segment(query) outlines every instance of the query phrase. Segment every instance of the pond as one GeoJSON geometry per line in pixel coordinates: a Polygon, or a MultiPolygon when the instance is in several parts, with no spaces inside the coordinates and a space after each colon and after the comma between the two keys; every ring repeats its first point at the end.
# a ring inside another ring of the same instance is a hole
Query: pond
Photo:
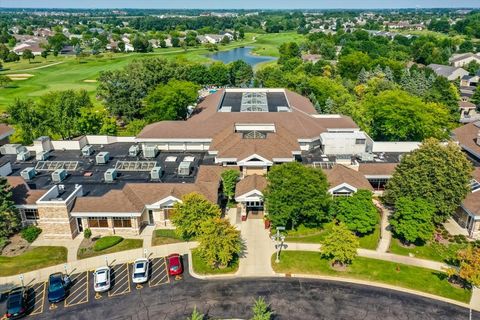
{"type": "Polygon", "coordinates": [[[242,60],[253,67],[259,63],[276,60],[278,58],[267,56],[260,56],[252,55],[251,52],[253,48],[251,47],[241,47],[230,50],[226,51],[222,51],[207,55],[209,58],[226,63],[229,63],[238,60],[242,60]]]}

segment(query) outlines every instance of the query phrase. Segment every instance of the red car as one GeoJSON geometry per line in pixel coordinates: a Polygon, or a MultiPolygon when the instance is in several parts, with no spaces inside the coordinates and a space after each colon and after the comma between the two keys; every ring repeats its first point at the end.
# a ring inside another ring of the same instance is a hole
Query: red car
{"type": "Polygon", "coordinates": [[[183,273],[183,268],[181,260],[181,256],[178,254],[172,254],[167,257],[169,274],[170,276],[174,276],[179,275],[183,273]]]}

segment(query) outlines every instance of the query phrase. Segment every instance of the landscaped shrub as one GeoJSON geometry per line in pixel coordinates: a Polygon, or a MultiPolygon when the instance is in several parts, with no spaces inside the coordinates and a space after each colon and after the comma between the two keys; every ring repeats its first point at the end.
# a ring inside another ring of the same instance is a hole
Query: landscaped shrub
{"type": "Polygon", "coordinates": [[[42,231],[43,230],[35,226],[28,226],[21,231],[21,235],[23,239],[24,239],[28,242],[31,243],[39,236],[42,231]]]}
{"type": "Polygon", "coordinates": [[[84,238],[86,239],[90,239],[92,235],[92,233],[91,229],[87,228],[86,228],[83,233],[84,234],[84,238]]]}
{"type": "Polygon", "coordinates": [[[123,238],[119,236],[106,236],[97,240],[94,245],[94,251],[101,251],[109,248],[114,246],[124,240],[123,239],[123,238]]]}

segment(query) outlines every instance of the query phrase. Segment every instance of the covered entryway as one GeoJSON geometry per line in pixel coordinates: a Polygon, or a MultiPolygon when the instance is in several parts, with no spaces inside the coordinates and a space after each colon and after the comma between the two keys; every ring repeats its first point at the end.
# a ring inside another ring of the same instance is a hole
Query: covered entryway
{"type": "Polygon", "coordinates": [[[264,210],[263,194],[262,192],[265,188],[267,184],[265,177],[260,175],[253,175],[247,176],[239,182],[237,183],[236,190],[236,195],[235,199],[239,205],[241,211],[242,221],[244,221],[248,218],[249,219],[263,219],[265,213],[264,210]]]}
{"type": "Polygon", "coordinates": [[[246,204],[246,212],[247,218],[254,219],[263,219],[264,215],[264,212],[263,201],[247,201],[246,204]]]}

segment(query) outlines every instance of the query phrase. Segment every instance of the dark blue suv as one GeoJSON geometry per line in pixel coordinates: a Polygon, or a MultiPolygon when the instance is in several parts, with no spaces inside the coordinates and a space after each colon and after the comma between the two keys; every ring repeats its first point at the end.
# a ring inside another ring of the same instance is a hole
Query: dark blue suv
{"type": "Polygon", "coordinates": [[[65,299],[68,293],[68,289],[70,285],[70,280],[68,276],[61,273],[54,273],[49,276],[48,289],[48,301],[51,303],[56,303],[61,301],[65,299]]]}

